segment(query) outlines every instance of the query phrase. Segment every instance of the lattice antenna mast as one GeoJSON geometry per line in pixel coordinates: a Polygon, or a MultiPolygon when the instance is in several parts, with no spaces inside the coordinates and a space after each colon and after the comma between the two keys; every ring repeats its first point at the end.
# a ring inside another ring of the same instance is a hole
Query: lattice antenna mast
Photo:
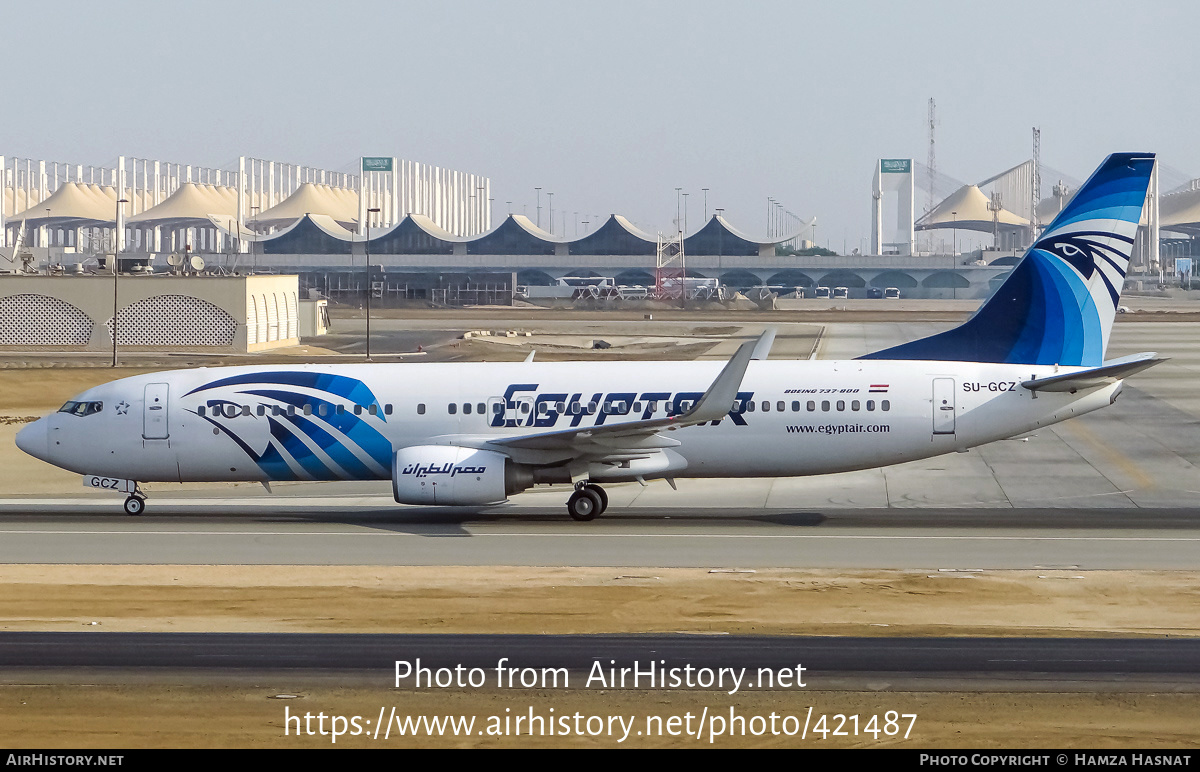
{"type": "MultiPolygon", "coordinates": [[[[925,216],[933,211],[936,204],[935,197],[936,167],[935,134],[937,122],[935,100],[931,97],[928,104],[928,131],[929,139],[927,161],[927,167],[929,176],[925,210],[925,216]]],[[[933,232],[929,231],[927,235],[928,240],[927,251],[933,252],[933,232]]]]}
{"type": "Polygon", "coordinates": [[[999,249],[998,228],[998,215],[1002,208],[1002,199],[1001,195],[998,191],[992,193],[989,201],[987,205],[988,210],[992,212],[993,220],[993,245],[994,249],[999,249]]]}
{"type": "Polygon", "coordinates": [[[669,238],[660,233],[658,237],[656,267],[656,280],[655,295],[661,299],[679,299],[681,304],[686,300],[685,283],[685,255],[682,231],[669,238]]]}
{"type": "Polygon", "coordinates": [[[1040,226],[1037,209],[1040,199],[1041,186],[1040,153],[1040,128],[1032,127],[1033,153],[1032,157],[1033,163],[1031,191],[1031,243],[1037,239],[1040,234],[1040,226]]]}
{"type": "Polygon", "coordinates": [[[936,125],[935,100],[931,97],[928,106],[928,132],[929,140],[927,162],[929,181],[925,211],[925,215],[932,211],[935,205],[935,197],[934,184],[936,177],[935,131],[936,125]]]}

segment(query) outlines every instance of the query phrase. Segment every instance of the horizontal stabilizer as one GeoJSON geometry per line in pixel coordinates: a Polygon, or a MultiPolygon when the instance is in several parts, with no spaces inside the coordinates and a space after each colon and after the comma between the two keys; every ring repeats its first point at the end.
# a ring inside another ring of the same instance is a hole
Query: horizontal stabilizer
{"type": "Polygon", "coordinates": [[[1101,366],[1071,373],[1023,381],[1022,386],[1030,391],[1071,392],[1107,385],[1132,375],[1167,360],[1159,357],[1155,352],[1146,352],[1110,361],[1101,366]]]}

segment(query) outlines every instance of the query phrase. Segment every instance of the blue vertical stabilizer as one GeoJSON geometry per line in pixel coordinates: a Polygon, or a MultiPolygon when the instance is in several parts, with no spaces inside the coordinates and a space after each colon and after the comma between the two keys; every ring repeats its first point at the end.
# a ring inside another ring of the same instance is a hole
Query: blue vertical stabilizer
{"type": "Polygon", "coordinates": [[[965,361],[1075,366],[1101,365],[1119,300],[1154,163],[1153,153],[1116,153],[1107,158],[1048,227],[993,295],[966,322],[952,330],[866,355],[861,359],[965,361]]]}

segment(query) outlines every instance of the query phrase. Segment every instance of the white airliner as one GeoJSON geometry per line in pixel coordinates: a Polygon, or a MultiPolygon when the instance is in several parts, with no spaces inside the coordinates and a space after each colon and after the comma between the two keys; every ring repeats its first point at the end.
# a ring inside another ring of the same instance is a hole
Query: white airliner
{"type": "Polygon", "coordinates": [[[591,520],[608,506],[601,483],[694,477],[728,478],[813,475],[884,466],[961,450],[1025,433],[1109,405],[1117,398],[1124,377],[1163,361],[1150,353],[1103,361],[1153,164],[1152,154],[1115,154],[1106,159],[996,291],[967,322],[949,331],[848,361],[764,361],[773,335],[744,343],[728,362],[519,363],[275,365],[172,371],[126,378],[88,390],[17,434],[17,446],[31,455],[84,476],[85,485],[123,491],[130,515],[144,511],[140,481],[391,480],[397,503],[425,505],[488,505],[540,483],[574,483],[566,508],[576,520],[591,520]]]}

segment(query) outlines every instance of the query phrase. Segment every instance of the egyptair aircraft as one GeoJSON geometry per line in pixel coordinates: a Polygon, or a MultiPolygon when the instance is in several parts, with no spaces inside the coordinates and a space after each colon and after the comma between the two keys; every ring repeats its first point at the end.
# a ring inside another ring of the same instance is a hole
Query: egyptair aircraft
{"type": "Polygon", "coordinates": [[[764,361],[772,334],[744,343],[728,362],[483,363],[254,366],[173,371],[126,378],[88,390],[19,432],[16,443],[24,452],[85,476],[85,484],[127,492],[126,512],[140,514],[145,500],[139,481],[391,480],[396,502],[423,505],[489,505],[537,484],[574,484],[566,506],[571,518],[590,521],[608,506],[602,483],[697,477],[725,478],[814,475],[883,466],[958,451],[1028,432],[1112,404],[1121,390],[1124,378],[1161,361],[1151,352],[1109,361],[1104,358],[1154,160],[1152,154],[1120,153],[1107,158],[972,318],[954,329],[848,361],[764,361]]]}

